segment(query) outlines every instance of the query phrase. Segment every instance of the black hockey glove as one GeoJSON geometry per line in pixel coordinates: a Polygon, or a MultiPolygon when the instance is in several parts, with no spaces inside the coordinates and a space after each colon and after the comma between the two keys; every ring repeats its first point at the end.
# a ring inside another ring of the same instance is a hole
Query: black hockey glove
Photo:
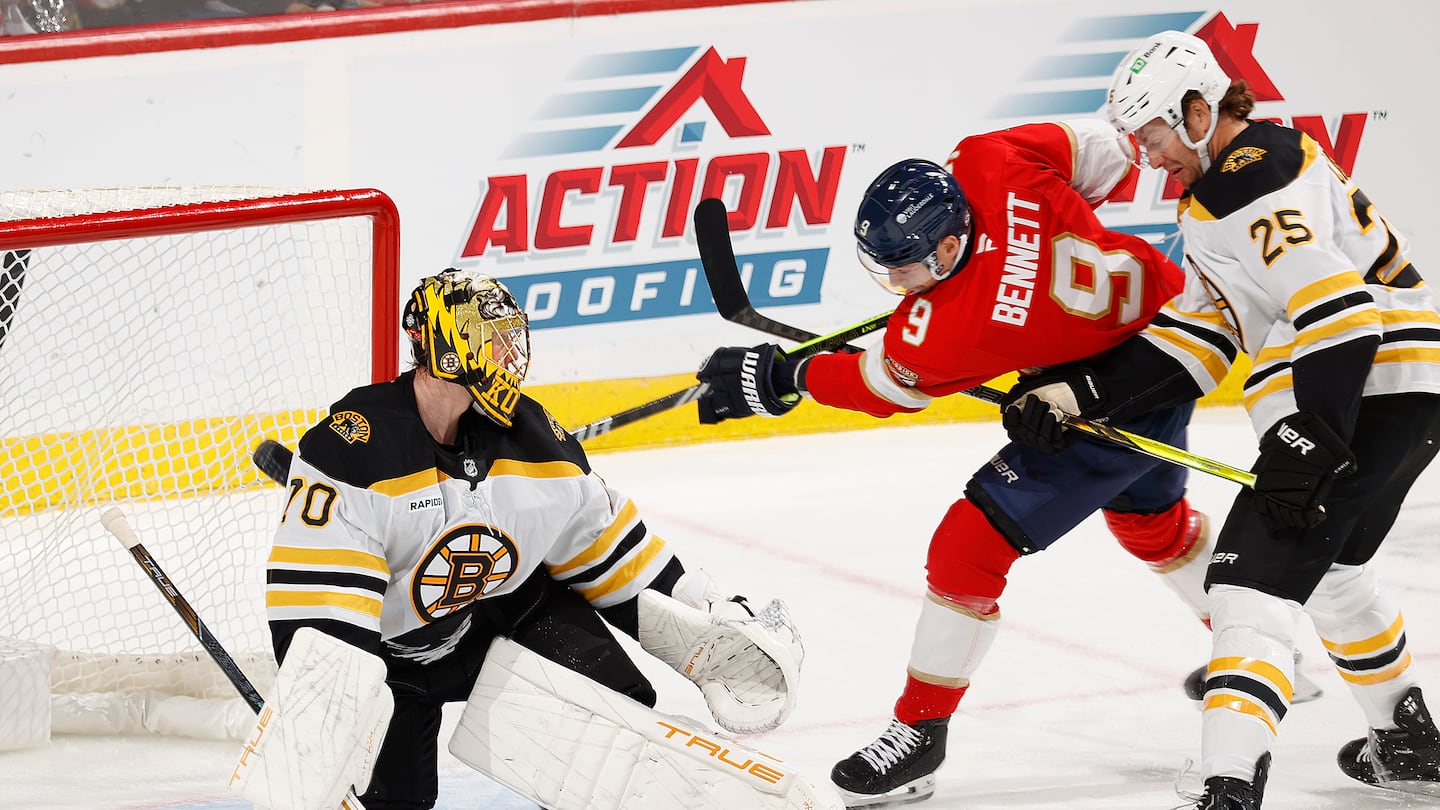
{"type": "Polygon", "coordinates": [[[1090,368],[1077,365],[1065,365],[1048,369],[1038,374],[1022,376],[1001,401],[1002,423],[1012,441],[1026,445],[1051,455],[1061,452],[1075,442],[1079,434],[1065,428],[1062,415],[1087,415],[1098,410],[1104,402],[1104,395],[1097,376],[1090,368]]]}
{"type": "Polygon", "coordinates": [[[698,400],[699,420],[701,424],[715,424],[724,420],[757,415],[775,417],[789,412],[801,400],[794,379],[796,363],[789,361],[776,344],[765,344],[751,348],[731,347],[718,349],[704,361],[696,375],[698,380],[709,387],[698,400]]]}
{"type": "Polygon", "coordinates": [[[1275,528],[1299,527],[1306,528],[1316,526],[1326,518],[1323,502],[1335,480],[1355,472],[1356,461],[1346,443],[1321,419],[1310,413],[1301,412],[1281,420],[1262,437],[1259,446],[1260,454],[1255,466],[1254,506],[1268,524],[1275,528]]]}

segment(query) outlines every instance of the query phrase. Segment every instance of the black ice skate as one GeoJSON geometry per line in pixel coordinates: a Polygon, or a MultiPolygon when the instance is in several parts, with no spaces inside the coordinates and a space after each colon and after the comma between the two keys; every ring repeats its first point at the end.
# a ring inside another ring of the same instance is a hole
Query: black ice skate
{"type": "Polygon", "coordinates": [[[833,783],[840,789],[847,808],[895,806],[920,801],[929,797],[935,790],[934,774],[944,759],[948,721],[948,717],[921,721],[913,727],[894,719],[878,739],[834,766],[831,776],[833,783]]]}
{"type": "Polygon", "coordinates": [[[1364,783],[1402,791],[1440,795],[1440,733],[1426,707],[1420,689],[1412,686],[1395,707],[1394,720],[1398,728],[1387,730],[1370,729],[1368,737],[1351,741],[1341,748],[1337,757],[1339,767],[1347,775],[1364,783]]]}
{"type": "Polygon", "coordinates": [[[1190,810],[1260,810],[1271,757],[1268,752],[1257,760],[1255,772],[1251,782],[1232,777],[1219,776],[1211,777],[1205,780],[1205,792],[1190,810]]]}
{"type": "MultiPolygon", "coordinates": [[[[1322,688],[1301,671],[1302,656],[1297,652],[1295,660],[1293,691],[1291,705],[1312,701],[1324,695],[1322,688]]],[[[1204,700],[1207,676],[1207,666],[1201,666],[1186,677],[1183,687],[1187,696],[1197,702],[1204,700]]]]}

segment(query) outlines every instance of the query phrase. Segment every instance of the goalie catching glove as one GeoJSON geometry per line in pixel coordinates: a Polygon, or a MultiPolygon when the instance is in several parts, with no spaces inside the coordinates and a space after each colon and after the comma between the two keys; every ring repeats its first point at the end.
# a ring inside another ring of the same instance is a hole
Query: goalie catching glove
{"type": "Polygon", "coordinates": [[[638,598],[639,640],[642,647],[698,685],[717,724],[731,733],[758,733],[771,730],[781,724],[794,708],[799,669],[805,652],[786,605],[778,599],[770,601],[760,612],[752,611],[743,597],[724,597],[702,571],[683,575],[672,590],[673,598],[647,589],[638,598]]]}
{"type": "Polygon", "coordinates": [[[800,400],[799,386],[796,379],[799,362],[789,360],[776,344],[765,344],[751,348],[731,347],[717,349],[702,364],[696,376],[701,383],[708,386],[698,402],[700,424],[715,424],[724,420],[756,415],[774,417],[788,413],[800,400]]]}

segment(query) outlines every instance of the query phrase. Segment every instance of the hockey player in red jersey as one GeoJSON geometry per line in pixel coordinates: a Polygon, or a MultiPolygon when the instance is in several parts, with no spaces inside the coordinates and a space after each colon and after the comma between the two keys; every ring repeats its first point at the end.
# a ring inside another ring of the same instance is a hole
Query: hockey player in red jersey
{"type": "MultiPolygon", "coordinates": [[[[1133,178],[1135,154],[1102,122],[1032,124],[964,139],[945,168],[923,160],[904,160],[885,170],[867,189],[854,222],[860,260],[881,284],[905,297],[889,321],[883,342],[858,355],[824,354],[795,362],[773,345],[718,349],[697,374],[710,387],[699,403],[702,422],[787,412],[803,393],[821,404],[883,416],[923,409],[932,399],[955,393],[1006,373],[1080,360],[1106,350],[1142,329],[1183,284],[1183,272],[1139,237],[1106,230],[1093,210],[1133,178]]],[[[1078,441],[1055,429],[1044,452],[1013,441],[971,477],[929,541],[926,593],[895,718],[877,740],[836,765],[831,775],[852,808],[917,800],[934,792],[934,773],[944,758],[947,725],[999,628],[999,601],[1012,563],[1051,545],[1099,508],[1120,544],[1154,570],[1206,621],[1202,580],[1210,543],[1205,518],[1184,499],[1186,470],[1104,444],[1078,441]]],[[[1128,430],[1182,447],[1192,402],[1121,423],[1128,430]]]]}
{"type": "MultiPolygon", "coordinates": [[[[290,491],[267,564],[267,610],[282,677],[288,674],[296,640],[325,634],[362,669],[377,670],[394,699],[368,787],[360,798],[369,810],[425,810],[436,803],[438,738],[444,704],[467,700],[497,636],[588,677],[617,702],[624,696],[653,707],[656,691],[605,625],[620,629],[699,685],[718,723],[734,733],[760,732],[779,724],[795,702],[792,685],[804,651],[787,610],[777,599],[753,615],[743,598],[719,592],[703,572],[685,569],[671,547],[649,529],[633,502],[593,472],[583,449],[540,404],[519,391],[529,363],[528,319],[504,284],[481,273],[450,269],[422,280],[405,307],[404,322],[416,367],[392,381],[358,388],[339,400],[326,418],[305,433],[289,469],[290,491]]],[[[564,765],[550,782],[563,785],[568,772],[617,807],[627,793],[581,768],[620,761],[603,757],[564,765]]],[[[268,774],[253,791],[260,796],[296,794],[299,766],[268,774]]],[[[371,737],[367,726],[316,729],[332,738],[371,737]]],[[[656,793],[681,805],[688,793],[656,793]]],[[[278,709],[272,727],[287,722],[278,709]]],[[[277,752],[263,760],[286,762],[277,752]]]]}

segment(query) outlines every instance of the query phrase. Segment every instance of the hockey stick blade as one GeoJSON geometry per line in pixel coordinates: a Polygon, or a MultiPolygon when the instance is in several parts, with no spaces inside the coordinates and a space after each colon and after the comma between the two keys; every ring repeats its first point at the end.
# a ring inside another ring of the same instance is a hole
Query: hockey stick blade
{"type": "Polygon", "coordinates": [[[256,467],[274,482],[283,486],[287,484],[289,476],[289,470],[293,455],[292,451],[277,441],[270,439],[264,439],[252,453],[252,461],[256,467]]]}
{"type": "MultiPolygon", "coordinates": [[[[723,201],[707,197],[698,204],[694,213],[697,241],[707,279],[719,313],[727,320],[780,338],[802,340],[814,337],[812,333],[761,315],[754,308],[745,289],[730,241],[727,211],[723,201]]],[[[1213,475],[1249,487],[1255,482],[1253,473],[1123,430],[1077,417],[1066,416],[1066,424],[1092,437],[1168,462],[1213,475]]],[[[1004,395],[996,389],[981,384],[959,393],[994,404],[1000,403],[1004,395]]]]}
{"type": "MultiPolygon", "coordinates": [[[[703,268],[718,312],[725,320],[785,339],[799,342],[813,340],[817,334],[766,317],[755,310],[748,296],[733,249],[728,222],[728,211],[723,201],[715,198],[705,198],[696,206],[693,215],[697,244],[703,268]]],[[[851,352],[862,351],[859,347],[843,345],[835,349],[851,352]]]]}

